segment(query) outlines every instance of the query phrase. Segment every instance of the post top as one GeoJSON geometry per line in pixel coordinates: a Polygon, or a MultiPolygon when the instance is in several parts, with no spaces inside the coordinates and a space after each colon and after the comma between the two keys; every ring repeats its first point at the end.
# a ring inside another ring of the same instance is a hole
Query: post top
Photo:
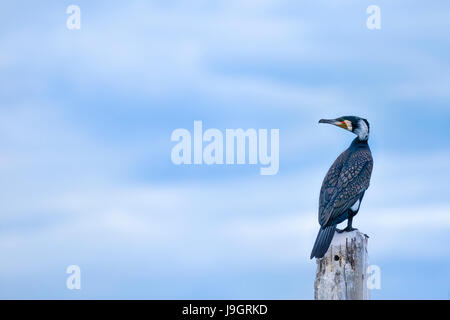
{"type": "Polygon", "coordinates": [[[343,232],[341,233],[335,232],[334,236],[332,240],[331,246],[335,246],[344,245],[351,242],[350,239],[355,239],[354,241],[358,242],[361,241],[366,241],[368,237],[367,235],[363,233],[358,230],[353,230],[355,231],[347,232],[343,232]]]}

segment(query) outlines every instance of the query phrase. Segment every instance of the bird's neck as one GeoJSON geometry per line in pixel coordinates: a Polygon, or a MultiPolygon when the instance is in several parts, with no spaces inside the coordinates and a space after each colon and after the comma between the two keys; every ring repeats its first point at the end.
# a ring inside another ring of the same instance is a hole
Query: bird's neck
{"type": "Polygon", "coordinates": [[[364,135],[362,136],[358,135],[355,139],[363,143],[363,142],[366,143],[368,142],[369,137],[368,135],[364,135]]]}
{"type": "Polygon", "coordinates": [[[362,140],[361,141],[360,137],[356,137],[352,142],[351,146],[359,146],[357,145],[361,146],[368,145],[368,139],[362,140]]]}

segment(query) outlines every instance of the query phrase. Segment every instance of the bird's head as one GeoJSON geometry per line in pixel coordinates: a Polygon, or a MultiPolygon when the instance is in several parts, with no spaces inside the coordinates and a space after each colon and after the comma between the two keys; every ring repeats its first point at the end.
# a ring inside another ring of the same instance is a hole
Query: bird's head
{"type": "Polygon", "coordinates": [[[321,119],[318,123],[325,123],[332,124],[352,132],[358,136],[359,140],[368,140],[369,136],[370,128],[368,121],[366,119],[355,116],[345,116],[334,119],[321,119]]]}

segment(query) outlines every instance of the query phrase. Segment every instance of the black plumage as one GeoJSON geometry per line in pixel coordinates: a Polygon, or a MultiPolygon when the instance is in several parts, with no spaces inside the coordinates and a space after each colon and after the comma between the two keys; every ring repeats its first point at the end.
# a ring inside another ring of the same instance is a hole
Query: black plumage
{"type": "Polygon", "coordinates": [[[358,213],[361,202],[365,192],[369,186],[373,165],[373,161],[370,149],[368,145],[369,125],[366,119],[351,116],[330,120],[322,120],[319,122],[333,124],[348,130],[358,135],[351,144],[335,161],[327,173],[323,181],[320,193],[319,204],[319,223],[321,227],[312,250],[311,257],[323,258],[333,238],[335,231],[341,232],[355,230],[352,226],[352,219],[358,213]],[[343,230],[337,230],[336,225],[346,220],[348,218],[348,226],[343,230]]]}

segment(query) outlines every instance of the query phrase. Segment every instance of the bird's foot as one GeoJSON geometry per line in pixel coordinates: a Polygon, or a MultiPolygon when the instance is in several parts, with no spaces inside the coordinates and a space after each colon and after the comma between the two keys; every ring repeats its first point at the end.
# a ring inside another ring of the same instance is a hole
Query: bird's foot
{"type": "Polygon", "coordinates": [[[359,229],[355,228],[349,227],[348,226],[344,229],[340,229],[336,228],[336,232],[338,233],[349,232],[354,231],[359,229]]]}

